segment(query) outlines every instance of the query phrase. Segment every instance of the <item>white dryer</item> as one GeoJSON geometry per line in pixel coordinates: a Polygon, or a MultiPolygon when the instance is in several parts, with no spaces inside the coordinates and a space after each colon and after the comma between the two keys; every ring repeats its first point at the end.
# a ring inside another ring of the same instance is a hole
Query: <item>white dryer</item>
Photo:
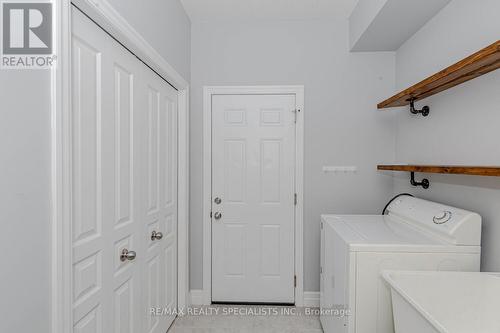
{"type": "Polygon", "coordinates": [[[387,208],[388,215],[322,215],[321,220],[321,274],[320,291],[321,321],[325,333],[394,333],[390,290],[379,273],[383,270],[414,270],[465,271],[480,271],[481,218],[478,214],[409,196],[396,198],[387,208]]]}

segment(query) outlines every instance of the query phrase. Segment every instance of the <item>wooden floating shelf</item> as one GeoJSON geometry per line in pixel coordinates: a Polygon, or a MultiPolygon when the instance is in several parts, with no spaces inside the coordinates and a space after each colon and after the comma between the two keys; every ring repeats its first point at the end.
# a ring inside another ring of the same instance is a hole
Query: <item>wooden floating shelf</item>
{"type": "Polygon", "coordinates": [[[477,175],[475,176],[500,176],[500,167],[496,167],[490,166],[487,167],[483,166],[453,166],[431,165],[379,165],[377,170],[384,171],[397,171],[410,172],[427,173],[450,174],[477,175]]]}
{"type": "Polygon", "coordinates": [[[447,68],[382,102],[378,104],[378,109],[404,106],[409,105],[411,100],[417,101],[428,97],[483,75],[500,68],[500,40],[493,44],[447,68]]]}

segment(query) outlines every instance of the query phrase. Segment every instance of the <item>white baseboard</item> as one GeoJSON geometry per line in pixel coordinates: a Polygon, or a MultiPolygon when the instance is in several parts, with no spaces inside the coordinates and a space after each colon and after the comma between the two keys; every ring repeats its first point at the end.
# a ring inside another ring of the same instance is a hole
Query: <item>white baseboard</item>
{"type": "Polygon", "coordinates": [[[304,292],[304,307],[319,307],[320,305],[320,293],[318,292],[304,292]]]}
{"type": "Polygon", "coordinates": [[[190,304],[193,305],[202,305],[204,304],[203,299],[204,299],[203,290],[200,290],[196,289],[194,290],[190,290],[190,304]]]}

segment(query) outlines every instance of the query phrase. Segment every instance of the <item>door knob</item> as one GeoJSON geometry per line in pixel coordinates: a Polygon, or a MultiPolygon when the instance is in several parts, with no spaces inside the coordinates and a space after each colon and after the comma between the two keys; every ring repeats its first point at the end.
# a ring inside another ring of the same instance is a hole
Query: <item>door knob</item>
{"type": "Polygon", "coordinates": [[[220,205],[222,201],[221,198],[217,197],[214,199],[215,204],[219,205],[219,203],[220,205]]]}
{"type": "Polygon", "coordinates": [[[153,231],[151,235],[151,239],[152,241],[156,240],[160,240],[164,237],[163,236],[162,232],[159,232],[153,231]]]}
{"type": "Polygon", "coordinates": [[[217,220],[221,219],[222,215],[220,212],[216,212],[214,215],[214,218],[217,220]]]}
{"type": "Polygon", "coordinates": [[[124,262],[127,260],[131,261],[135,259],[136,257],[136,252],[134,251],[130,251],[127,249],[123,249],[121,255],[120,254],[120,259],[123,263],[124,262]]]}

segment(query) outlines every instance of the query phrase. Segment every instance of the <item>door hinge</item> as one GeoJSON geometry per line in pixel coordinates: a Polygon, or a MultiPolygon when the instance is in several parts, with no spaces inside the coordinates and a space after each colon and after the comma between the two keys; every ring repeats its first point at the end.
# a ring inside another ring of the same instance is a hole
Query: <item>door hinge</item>
{"type": "Polygon", "coordinates": [[[212,218],[213,214],[211,210],[210,214],[210,218],[212,218]]]}
{"type": "Polygon", "coordinates": [[[323,272],[323,269],[320,265],[320,274],[324,273],[323,272]]]}
{"type": "Polygon", "coordinates": [[[298,287],[297,286],[297,278],[295,274],[294,276],[294,288],[298,287]]]}
{"type": "Polygon", "coordinates": [[[294,205],[297,205],[298,201],[298,197],[296,192],[294,195],[294,205]]]}
{"type": "Polygon", "coordinates": [[[320,225],[321,231],[323,228],[323,221],[321,221],[320,225]]]}

